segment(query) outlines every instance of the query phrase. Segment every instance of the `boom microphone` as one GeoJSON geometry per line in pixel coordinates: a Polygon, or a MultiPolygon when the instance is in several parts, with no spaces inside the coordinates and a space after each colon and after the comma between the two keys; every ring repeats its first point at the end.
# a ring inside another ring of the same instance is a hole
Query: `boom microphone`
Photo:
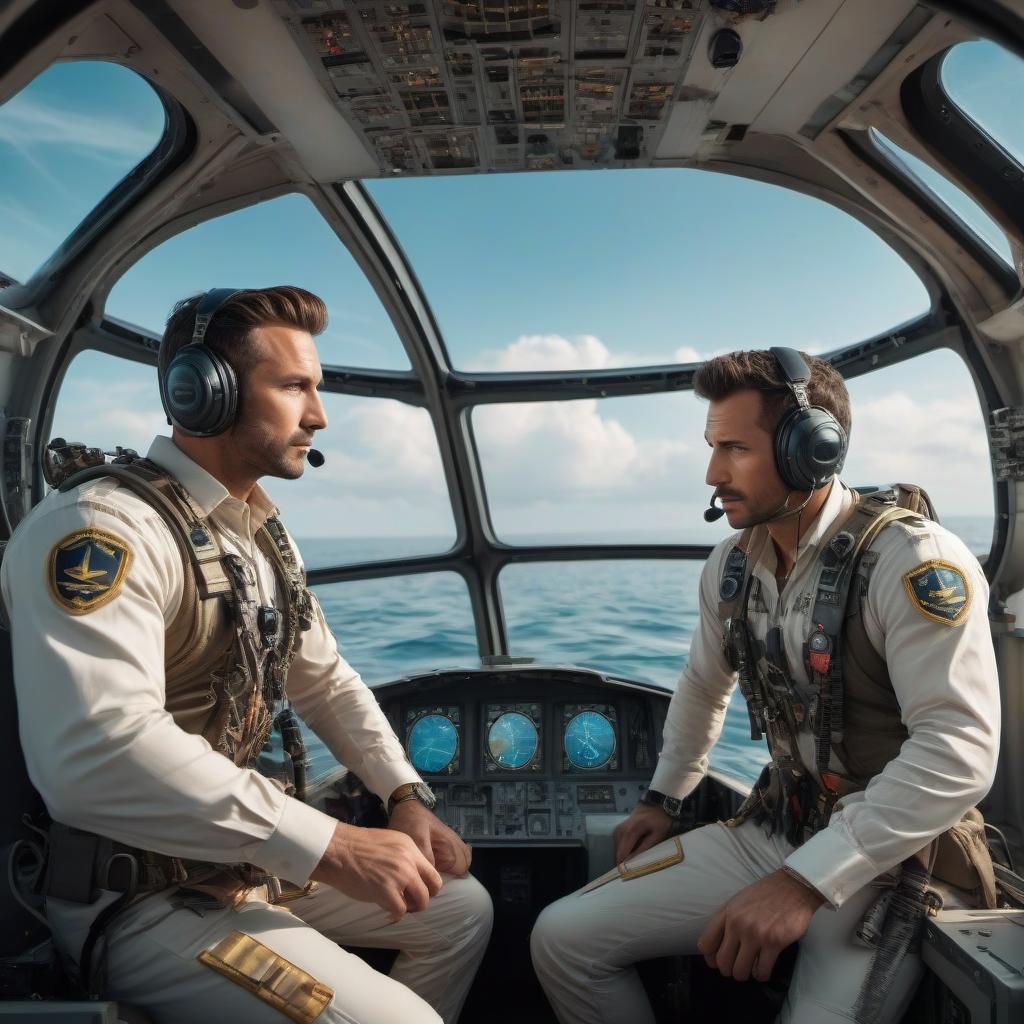
{"type": "Polygon", "coordinates": [[[703,517],[706,523],[713,523],[726,514],[724,508],[715,505],[715,495],[713,495],[710,502],[709,508],[703,512],[703,517]]]}
{"type": "Polygon", "coordinates": [[[319,468],[324,464],[325,458],[321,451],[313,448],[310,448],[307,454],[307,462],[314,468],[319,468]]]}

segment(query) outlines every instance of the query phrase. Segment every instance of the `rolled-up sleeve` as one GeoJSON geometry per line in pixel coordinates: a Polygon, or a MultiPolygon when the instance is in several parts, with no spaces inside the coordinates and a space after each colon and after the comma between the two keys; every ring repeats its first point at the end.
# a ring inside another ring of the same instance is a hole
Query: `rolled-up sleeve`
{"type": "Polygon", "coordinates": [[[180,598],[184,569],[163,521],[134,508],[58,500],[54,509],[38,508],[19,528],[3,561],[3,597],[10,617],[20,733],[29,774],[55,820],[165,855],[223,863],[250,862],[294,881],[303,882],[320,860],[334,831],[335,820],[288,797],[256,771],[239,768],[201,737],[182,731],[165,708],[164,639],[168,621],[180,598]],[[83,614],[73,614],[52,595],[48,578],[50,551],[64,538],[84,528],[96,528],[117,539],[131,555],[127,571],[110,600],[83,614]]]}
{"type": "Polygon", "coordinates": [[[949,827],[986,794],[994,778],[999,741],[1000,701],[997,669],[987,613],[988,587],[980,566],[958,538],[933,526],[913,530],[897,526],[885,531],[866,600],[865,619],[869,634],[879,637],[908,736],[897,755],[862,793],[845,798],[827,827],[790,855],[786,864],[818,889],[835,908],[873,878],[909,857],[949,827]],[[940,561],[960,571],[970,603],[965,614],[953,624],[929,617],[904,580],[931,561],[940,561]]]}
{"type": "Polygon", "coordinates": [[[692,791],[708,771],[708,755],[720,735],[736,677],[725,657],[722,644],[722,625],[718,612],[718,591],[722,560],[735,541],[729,540],[715,548],[702,570],[699,594],[699,617],[682,677],[671,699],[663,731],[663,744],[650,788],[681,799],[692,791]]]}

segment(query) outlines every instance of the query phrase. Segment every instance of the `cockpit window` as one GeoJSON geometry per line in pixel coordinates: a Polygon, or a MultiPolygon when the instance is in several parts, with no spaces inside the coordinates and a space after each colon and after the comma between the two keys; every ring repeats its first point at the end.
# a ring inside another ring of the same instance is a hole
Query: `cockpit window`
{"type": "Polygon", "coordinates": [[[457,369],[483,371],[578,370],[694,361],[700,353],[775,344],[829,349],[880,333],[927,310],[925,287],[902,259],[865,226],[830,205],[786,189],[737,177],[689,169],[504,174],[375,181],[365,183],[415,267],[457,369]]]}
{"type": "Polygon", "coordinates": [[[701,517],[712,491],[703,486],[709,451],[704,439],[707,406],[690,391],[637,397],[478,406],[473,412],[473,421],[494,526],[499,538],[511,543],[533,540],[566,543],[714,543],[726,535],[725,519],[710,527],[701,517]]]}
{"type": "Polygon", "coordinates": [[[93,350],[85,350],[75,357],[66,371],[57,397],[49,438],[61,437],[111,452],[118,445],[145,453],[157,433],[170,435],[170,429],[160,408],[156,368],[93,350]]]}
{"type": "Polygon", "coordinates": [[[951,49],[943,61],[940,74],[943,88],[964,114],[1019,162],[1024,165],[1024,121],[1021,117],[1019,99],[1024,93],[1024,61],[989,40],[960,43],[951,49]]]}
{"type": "Polygon", "coordinates": [[[320,469],[307,467],[300,480],[263,479],[262,484],[282,511],[283,520],[297,540],[308,568],[444,552],[455,543],[455,526],[435,432],[427,411],[389,399],[361,398],[325,393],[321,394],[329,425],[315,436],[313,444],[323,452],[326,461],[320,469]]]}
{"type": "MultiPolygon", "coordinates": [[[[315,436],[314,444],[326,455],[322,468],[307,467],[299,481],[265,477],[261,482],[280,509],[291,534],[297,539],[308,569],[366,561],[445,552],[455,543],[455,526],[435,434],[427,411],[387,399],[368,399],[321,393],[329,426],[315,436]]],[[[156,433],[171,435],[159,404],[156,368],[88,349],[77,356],[67,370],[59,392],[49,435],[111,451],[119,444],[145,454],[156,433]]]]}
{"type": "Polygon", "coordinates": [[[153,88],[137,73],[109,62],[87,61],[52,65],[0,108],[0,221],[5,226],[0,239],[0,276],[24,283],[119,181],[153,151],[164,131],[166,120],[163,105],[153,88]]]}
{"type": "Polygon", "coordinates": [[[326,301],[331,319],[327,330],[316,339],[322,363],[391,370],[408,370],[411,365],[391,320],[360,267],[310,200],[302,194],[290,194],[208,220],[168,239],[140,259],[113,287],[106,304],[106,313],[161,334],[172,305],[181,298],[215,287],[257,287],[284,284],[297,284],[319,295],[326,301]]]}
{"type": "Polygon", "coordinates": [[[1013,266],[1012,254],[1006,235],[999,226],[974,199],[934,168],[898,145],[873,127],[870,132],[873,141],[885,158],[903,173],[914,179],[943,206],[952,213],[995,254],[1009,266],[1013,266]]]}
{"type": "Polygon", "coordinates": [[[853,416],[849,455],[842,476],[850,485],[883,485],[899,481],[922,485],[932,498],[941,523],[961,538],[978,558],[987,555],[992,545],[994,517],[994,494],[986,424],[971,375],[960,356],[945,348],[847,381],[853,416]]]}
{"type": "MultiPolygon", "coordinates": [[[[407,673],[432,670],[439,667],[478,666],[479,657],[468,590],[463,580],[453,572],[434,573],[322,585],[314,588],[328,624],[337,637],[341,653],[370,686],[392,681],[407,673]]],[[[361,546],[361,557],[390,557],[390,548],[383,541],[374,547],[361,546]]],[[[299,543],[304,552],[308,545],[299,543]]]]}

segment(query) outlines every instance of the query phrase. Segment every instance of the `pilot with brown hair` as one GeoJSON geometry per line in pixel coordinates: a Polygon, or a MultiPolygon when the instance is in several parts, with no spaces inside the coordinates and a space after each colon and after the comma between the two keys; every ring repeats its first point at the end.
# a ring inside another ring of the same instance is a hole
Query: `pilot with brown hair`
{"type": "Polygon", "coordinates": [[[634,963],[657,956],[699,953],[727,978],[767,980],[782,949],[799,942],[795,972],[779,1019],[787,1024],[900,1020],[922,971],[915,943],[928,904],[932,841],[954,825],[983,844],[973,809],[994,780],[1000,723],[998,678],[987,615],[988,589],[983,571],[961,540],[922,514],[925,501],[914,488],[860,496],[839,480],[851,423],[845,382],[829,363],[786,349],[732,353],[703,363],[694,376],[694,390],[709,402],[705,438],[712,450],[706,480],[715,490],[708,521],[723,513],[737,532],[714,548],[701,575],[698,623],[681,680],[670,702],[658,764],[647,794],[616,831],[616,858],[633,866],[660,861],[660,871],[619,873],[612,881],[563,898],[542,913],[531,937],[535,969],[562,1024],[647,1024],[654,1019],[634,963]],[[743,690],[754,740],[766,735],[772,759],[735,817],[671,839],[683,801],[704,777],[736,681],[743,690]],[[896,889],[881,928],[861,925],[886,887],[896,889]]]}
{"type": "Polygon", "coordinates": [[[146,456],[75,472],[30,512],[11,539],[2,567],[3,598],[10,615],[20,729],[28,770],[52,817],[46,887],[47,914],[59,949],[86,989],[141,1006],[155,1022],[333,1021],[399,1024],[457,1019],[487,942],[493,916],[489,896],[469,872],[470,848],[431,812],[433,796],[413,769],[371,691],[340,655],[293,545],[259,479],[301,477],[315,432],[327,426],[320,395],[321,371],[313,336],[326,327],[327,311],[321,299],[297,287],[215,291],[178,303],[168,322],[159,358],[161,396],[174,428],[172,437],[157,436],[146,456]],[[305,758],[296,713],[389,809],[388,829],[346,825],[301,801],[305,758]],[[390,977],[378,973],[337,943],[399,949],[390,977]],[[285,745],[279,772],[269,778],[255,768],[274,729],[285,745]]]}

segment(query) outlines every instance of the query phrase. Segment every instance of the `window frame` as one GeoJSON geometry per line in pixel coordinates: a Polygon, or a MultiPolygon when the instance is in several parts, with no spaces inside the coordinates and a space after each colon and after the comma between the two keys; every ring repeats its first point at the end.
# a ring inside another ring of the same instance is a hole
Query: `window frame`
{"type": "Polygon", "coordinates": [[[1018,238],[1024,237],[1024,167],[971,119],[947,93],[941,79],[941,65],[953,47],[947,47],[912,72],[904,79],[900,89],[900,98],[905,116],[920,138],[983,196],[992,207],[986,210],[995,220],[1012,226],[1018,238]]]}

